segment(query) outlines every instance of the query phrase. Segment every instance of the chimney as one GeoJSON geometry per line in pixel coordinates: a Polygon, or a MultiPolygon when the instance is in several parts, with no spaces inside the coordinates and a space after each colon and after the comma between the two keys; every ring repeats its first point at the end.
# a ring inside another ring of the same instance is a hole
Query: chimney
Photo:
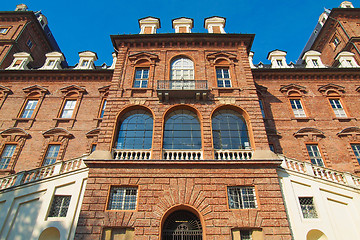
{"type": "Polygon", "coordinates": [[[177,18],[172,20],[172,26],[175,30],[175,33],[191,33],[191,29],[193,28],[193,19],[189,18],[181,17],[182,18],[177,18]]]}
{"type": "Polygon", "coordinates": [[[149,16],[149,17],[142,18],[138,20],[140,29],[140,34],[156,34],[158,28],[159,29],[161,27],[160,23],[160,19],[158,18],[153,17],[149,16]]]}
{"type": "Polygon", "coordinates": [[[226,19],[226,18],[221,17],[217,16],[213,16],[213,17],[206,18],[204,22],[204,26],[208,31],[208,33],[226,33],[224,30],[226,19]]]}

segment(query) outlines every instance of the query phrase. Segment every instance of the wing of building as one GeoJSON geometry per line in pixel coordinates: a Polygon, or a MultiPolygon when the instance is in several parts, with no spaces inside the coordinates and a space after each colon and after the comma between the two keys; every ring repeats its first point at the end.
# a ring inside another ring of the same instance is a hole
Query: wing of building
{"type": "Polygon", "coordinates": [[[0,13],[0,190],[0,239],[162,239],[200,240],[221,239],[245,240],[292,239],[322,240],[360,239],[360,231],[356,224],[360,219],[360,70],[359,33],[360,10],[347,1],[338,7],[324,12],[296,64],[286,62],[286,52],[278,49],[271,51],[268,56],[269,64],[254,64],[251,50],[254,34],[228,34],[225,30],[226,19],[217,15],[203,20],[206,33],[191,33],[194,19],[183,17],[172,19],[173,33],[158,33],[161,26],[160,19],[151,16],[139,19],[139,34],[111,35],[114,50],[112,66],[96,66],[97,54],[89,50],[79,52],[79,63],[69,67],[47,25],[47,19],[39,12],[27,11],[26,5],[18,5],[16,11],[0,13]]]}

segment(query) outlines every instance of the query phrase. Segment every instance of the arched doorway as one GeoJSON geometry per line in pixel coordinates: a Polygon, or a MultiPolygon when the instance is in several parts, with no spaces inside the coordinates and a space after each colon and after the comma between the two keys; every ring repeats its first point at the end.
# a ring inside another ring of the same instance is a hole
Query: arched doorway
{"type": "Polygon", "coordinates": [[[202,228],[200,220],[196,215],[190,212],[182,210],[180,210],[172,213],[168,216],[164,223],[162,233],[162,240],[202,240],[202,228]]]}

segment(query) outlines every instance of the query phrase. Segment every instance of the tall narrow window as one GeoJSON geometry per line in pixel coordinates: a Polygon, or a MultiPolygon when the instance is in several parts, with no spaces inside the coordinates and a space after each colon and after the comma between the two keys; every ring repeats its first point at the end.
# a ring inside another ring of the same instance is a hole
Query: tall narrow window
{"type": "Polygon", "coordinates": [[[31,118],[38,102],[38,100],[36,99],[31,99],[27,100],[27,101],[23,110],[20,117],[23,118],[31,118]]]}
{"type": "Polygon", "coordinates": [[[5,169],[7,168],[10,161],[13,155],[17,145],[15,144],[6,144],[1,155],[0,164],[0,169],[5,169]]]}
{"type": "Polygon", "coordinates": [[[137,68],[135,71],[135,76],[134,83],[133,87],[136,88],[147,88],[148,84],[149,74],[149,68],[137,68]]]}
{"type": "Polygon", "coordinates": [[[305,112],[301,103],[301,100],[299,99],[290,99],[291,106],[295,117],[306,117],[306,116],[305,112]]]}
{"type": "Polygon", "coordinates": [[[359,164],[360,164],[360,144],[351,144],[352,149],[354,153],[359,164]]]}
{"type": "Polygon", "coordinates": [[[120,120],[120,125],[116,147],[118,149],[151,149],[152,145],[152,141],[153,121],[152,115],[146,111],[142,110],[136,110],[125,114],[121,121],[120,120]]]}
{"type": "Polygon", "coordinates": [[[193,112],[186,110],[178,110],[173,112],[168,115],[165,123],[164,132],[164,136],[163,149],[201,149],[201,130],[199,121],[197,116],[193,112]]]}
{"type": "Polygon", "coordinates": [[[59,153],[60,145],[49,145],[43,162],[43,166],[50,165],[50,164],[54,164],[56,161],[57,157],[59,153]]]}
{"type": "Polygon", "coordinates": [[[335,114],[335,116],[340,118],[341,117],[347,117],[347,116],[343,107],[340,101],[340,99],[329,99],[331,106],[335,114]]]}
{"type": "Polygon", "coordinates": [[[321,154],[319,150],[318,145],[314,144],[307,144],[306,146],[311,162],[316,165],[323,167],[324,165],[324,163],[321,154]]]}
{"type": "Polygon", "coordinates": [[[61,118],[72,118],[73,114],[77,101],[75,100],[66,100],[61,114],[61,118]]]}
{"type": "Polygon", "coordinates": [[[178,58],[173,61],[171,65],[171,80],[194,80],[194,62],[187,58],[178,58]]]}
{"type": "Polygon", "coordinates": [[[137,195],[137,188],[131,187],[112,187],[110,191],[108,207],[108,210],[134,210],[136,209],[137,195]]]}
{"type": "Polygon", "coordinates": [[[213,142],[215,149],[246,149],[250,148],[247,126],[245,121],[242,116],[238,113],[232,110],[220,110],[214,114],[212,120],[213,142]]]}
{"type": "Polygon", "coordinates": [[[265,114],[263,102],[262,100],[259,100],[260,110],[261,108],[262,117],[265,118],[265,114]]]}
{"type": "Polygon", "coordinates": [[[231,87],[231,81],[230,77],[229,68],[216,68],[216,72],[217,80],[218,87],[231,87]]]}
{"type": "Polygon", "coordinates": [[[317,212],[314,205],[313,201],[313,197],[299,197],[299,201],[301,209],[303,216],[303,218],[318,218],[317,212]]]}
{"type": "Polygon", "coordinates": [[[102,104],[100,114],[100,118],[103,118],[105,109],[106,107],[107,100],[105,98],[102,102],[102,104]]]}

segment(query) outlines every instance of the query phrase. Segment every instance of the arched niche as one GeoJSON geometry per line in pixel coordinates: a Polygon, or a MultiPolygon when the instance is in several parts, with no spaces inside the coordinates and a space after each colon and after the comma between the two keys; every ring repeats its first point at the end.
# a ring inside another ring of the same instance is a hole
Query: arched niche
{"type": "Polygon", "coordinates": [[[53,227],[50,227],[46,229],[40,234],[39,239],[40,240],[60,240],[60,232],[57,228],[53,227]]]}
{"type": "Polygon", "coordinates": [[[321,231],[316,229],[313,229],[309,231],[307,235],[306,240],[328,240],[327,236],[321,231]]]}

